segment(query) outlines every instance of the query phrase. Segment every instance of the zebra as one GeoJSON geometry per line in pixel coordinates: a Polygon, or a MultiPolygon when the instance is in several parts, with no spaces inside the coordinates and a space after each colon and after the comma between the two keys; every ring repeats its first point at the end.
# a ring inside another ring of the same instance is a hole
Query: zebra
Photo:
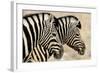
{"type": "Polygon", "coordinates": [[[74,49],[74,50],[78,52],[79,53],[77,54],[84,55],[86,47],[85,48],[85,43],[83,41],[81,37],[80,30],[82,28],[80,20],[76,17],[72,15],[67,15],[69,16],[64,16],[56,18],[58,19],[56,22],[55,27],[59,36],[59,38],[63,46],[65,44],[74,49]]]}
{"type": "Polygon", "coordinates": [[[59,59],[63,56],[63,47],[60,42],[58,37],[57,39],[57,33],[56,35],[57,31],[53,28],[55,28],[54,26],[56,23],[56,17],[49,13],[38,13],[34,14],[31,14],[23,16],[23,38],[22,36],[23,44],[23,62],[34,62],[32,61],[38,62],[42,62],[47,61],[53,54],[54,58],[59,59]]]}

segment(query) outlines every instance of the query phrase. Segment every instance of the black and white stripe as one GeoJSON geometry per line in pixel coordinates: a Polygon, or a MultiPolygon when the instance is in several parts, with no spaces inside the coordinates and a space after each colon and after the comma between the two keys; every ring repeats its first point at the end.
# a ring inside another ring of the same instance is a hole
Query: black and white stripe
{"type": "Polygon", "coordinates": [[[85,50],[85,45],[81,38],[81,37],[79,29],[81,29],[81,23],[77,17],[71,15],[67,16],[59,17],[58,20],[57,24],[55,24],[56,29],[58,33],[60,40],[62,44],[66,44],[70,47],[77,51],[80,55],[83,55],[85,50]]]}
{"type": "Polygon", "coordinates": [[[56,33],[57,33],[55,29],[53,28],[54,26],[52,25],[56,23],[55,20],[56,18],[52,15],[48,13],[39,13],[37,14],[33,14],[27,15],[23,17],[23,62],[37,61],[41,62],[42,61],[47,61],[50,56],[53,55],[54,55],[55,58],[58,59],[62,57],[63,53],[63,48],[61,44],[60,42],[59,44],[59,38],[56,37],[56,33]]]}

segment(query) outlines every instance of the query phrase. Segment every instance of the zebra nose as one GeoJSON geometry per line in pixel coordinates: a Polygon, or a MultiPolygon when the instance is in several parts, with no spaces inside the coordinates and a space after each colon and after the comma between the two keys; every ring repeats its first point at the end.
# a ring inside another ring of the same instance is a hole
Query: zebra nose
{"type": "Polygon", "coordinates": [[[80,49],[79,47],[79,53],[80,55],[84,55],[85,51],[86,48],[84,42],[83,45],[80,49]]]}
{"type": "Polygon", "coordinates": [[[61,59],[64,53],[63,47],[62,50],[61,48],[58,52],[54,52],[54,58],[59,59],[61,59]]]}
{"type": "Polygon", "coordinates": [[[81,49],[80,47],[78,52],[80,55],[84,55],[85,51],[85,47],[84,45],[81,49]]]}
{"type": "Polygon", "coordinates": [[[84,55],[84,53],[85,53],[83,49],[78,52],[80,55],[84,55]]]}

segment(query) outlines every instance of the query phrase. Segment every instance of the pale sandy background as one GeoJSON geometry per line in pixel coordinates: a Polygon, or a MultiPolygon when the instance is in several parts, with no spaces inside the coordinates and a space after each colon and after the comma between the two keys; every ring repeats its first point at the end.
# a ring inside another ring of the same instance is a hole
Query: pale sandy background
{"type": "MultiPolygon", "coordinates": [[[[75,16],[81,21],[82,29],[80,30],[81,36],[86,46],[86,50],[85,55],[80,56],[82,55],[80,55],[75,51],[71,48],[66,45],[63,45],[64,49],[64,54],[61,60],[67,60],[65,61],[70,60],[84,60],[82,59],[86,60],[84,59],[90,59],[91,57],[91,14],[89,13],[82,13],[76,12],[78,13],[72,12],[58,12],[44,11],[35,11],[27,10],[23,10],[23,15],[25,15],[33,13],[34,13],[49,12],[50,13],[57,17],[65,16],[70,15],[74,15],[75,16]]],[[[57,61],[52,57],[48,60],[51,61],[57,61]]]]}

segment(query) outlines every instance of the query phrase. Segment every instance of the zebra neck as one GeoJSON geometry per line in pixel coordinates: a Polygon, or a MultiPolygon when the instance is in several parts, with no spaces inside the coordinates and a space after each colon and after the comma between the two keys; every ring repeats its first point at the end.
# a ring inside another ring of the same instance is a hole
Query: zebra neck
{"type": "Polygon", "coordinates": [[[60,42],[63,44],[63,37],[61,33],[61,30],[58,30],[58,34],[60,42]]]}
{"type": "Polygon", "coordinates": [[[49,31],[45,31],[44,34],[43,32],[40,38],[38,43],[42,46],[46,48],[47,46],[48,48],[48,43],[51,36],[50,35],[52,34],[47,32],[49,31]]]}

